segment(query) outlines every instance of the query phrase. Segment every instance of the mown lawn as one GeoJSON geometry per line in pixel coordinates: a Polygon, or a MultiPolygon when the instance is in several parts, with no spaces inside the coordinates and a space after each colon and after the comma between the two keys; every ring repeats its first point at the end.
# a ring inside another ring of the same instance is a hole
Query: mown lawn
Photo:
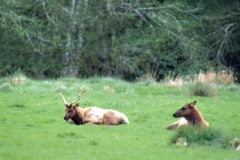
{"type": "Polygon", "coordinates": [[[0,115],[0,159],[9,160],[32,159],[36,160],[51,159],[64,160],[68,159],[113,160],[127,159],[131,160],[136,159],[142,160],[159,159],[175,159],[182,160],[191,159],[200,160],[225,159],[236,160],[240,158],[240,153],[232,149],[224,149],[213,146],[206,146],[202,145],[189,147],[178,146],[171,144],[171,140],[177,131],[169,131],[164,128],[175,119],[171,116],[174,111],[187,102],[197,100],[199,108],[206,119],[210,123],[210,127],[217,128],[235,136],[240,136],[240,128],[239,124],[240,120],[240,87],[234,84],[224,85],[217,85],[217,89],[218,95],[213,97],[197,97],[189,95],[188,90],[188,84],[181,87],[176,87],[168,86],[162,83],[150,83],[146,82],[130,83],[116,79],[110,78],[96,78],[86,79],[66,78],[55,80],[32,80],[28,79],[21,81],[15,81],[10,78],[0,79],[0,106],[1,110],[0,115]],[[65,122],[63,118],[65,113],[65,108],[59,94],[60,83],[62,86],[62,91],[66,98],[70,101],[76,97],[80,87],[85,86],[87,91],[81,96],[80,103],[83,106],[88,106],[95,105],[104,108],[110,108],[118,110],[126,114],[130,121],[130,125],[110,126],[103,126],[91,125],[77,126],[70,122],[65,122]]]}

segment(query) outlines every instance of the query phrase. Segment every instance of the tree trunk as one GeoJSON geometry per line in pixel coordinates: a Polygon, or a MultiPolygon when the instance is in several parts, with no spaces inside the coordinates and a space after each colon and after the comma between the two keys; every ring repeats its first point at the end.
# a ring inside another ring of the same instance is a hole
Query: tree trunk
{"type": "Polygon", "coordinates": [[[75,63],[76,51],[76,47],[79,49],[79,47],[82,47],[82,38],[81,33],[76,32],[78,31],[76,20],[76,16],[77,17],[79,11],[78,8],[80,4],[79,0],[72,0],[72,3],[71,8],[69,12],[69,20],[67,34],[67,38],[66,42],[65,51],[63,54],[64,65],[62,73],[62,76],[76,76],[78,73],[79,68],[78,67],[75,63]],[[78,41],[77,46],[75,45],[77,40],[78,41]],[[77,37],[76,35],[77,33],[77,37]]]}

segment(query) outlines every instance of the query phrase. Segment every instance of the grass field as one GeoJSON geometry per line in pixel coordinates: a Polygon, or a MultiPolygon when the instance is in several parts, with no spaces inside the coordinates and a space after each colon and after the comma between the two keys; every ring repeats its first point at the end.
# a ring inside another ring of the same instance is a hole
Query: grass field
{"type": "Polygon", "coordinates": [[[232,148],[224,149],[216,146],[200,145],[188,147],[178,146],[170,143],[177,131],[169,131],[164,128],[175,119],[170,115],[187,102],[197,100],[198,107],[212,128],[218,129],[238,137],[240,136],[240,86],[233,84],[224,85],[220,84],[216,85],[217,96],[209,97],[198,97],[189,95],[188,84],[185,84],[181,87],[175,87],[169,86],[163,83],[151,83],[145,82],[131,83],[116,79],[110,78],[93,78],[87,79],[65,78],[54,80],[35,80],[27,79],[17,80],[11,77],[0,79],[0,105],[1,109],[0,116],[0,159],[7,160],[26,160],[30,159],[39,160],[55,159],[60,160],[72,159],[109,160],[137,159],[141,160],[160,159],[173,159],[184,160],[188,159],[211,160],[215,159],[238,160],[240,156],[240,152],[238,152],[232,148]],[[60,85],[62,83],[62,91],[66,98],[70,101],[76,97],[80,87],[85,86],[87,91],[81,97],[80,102],[81,106],[88,106],[95,105],[104,108],[109,108],[118,110],[124,113],[129,117],[130,125],[108,126],[87,125],[77,126],[70,122],[65,122],[63,118],[65,113],[65,108],[61,99],[58,94],[60,85]]]}

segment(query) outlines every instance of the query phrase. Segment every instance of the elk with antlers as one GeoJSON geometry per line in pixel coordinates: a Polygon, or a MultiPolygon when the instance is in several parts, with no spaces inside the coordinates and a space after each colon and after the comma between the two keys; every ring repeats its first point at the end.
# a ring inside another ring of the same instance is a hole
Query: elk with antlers
{"type": "Polygon", "coordinates": [[[62,91],[60,91],[60,96],[61,96],[66,107],[66,113],[64,117],[64,120],[68,121],[70,118],[75,124],[79,125],[84,124],[98,124],[111,125],[126,124],[130,124],[126,115],[118,111],[110,109],[104,109],[97,107],[91,107],[83,108],[79,107],[79,103],[76,102],[80,99],[80,95],[85,91],[82,89],[80,89],[80,92],[77,98],[77,99],[70,103],[67,102],[62,93],[62,91]]]}

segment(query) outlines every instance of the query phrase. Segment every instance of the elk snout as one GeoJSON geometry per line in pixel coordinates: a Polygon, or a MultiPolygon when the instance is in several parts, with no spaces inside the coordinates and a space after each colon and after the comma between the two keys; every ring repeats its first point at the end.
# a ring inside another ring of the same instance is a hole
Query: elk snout
{"type": "Polygon", "coordinates": [[[176,117],[180,117],[180,116],[176,111],[173,115],[173,117],[178,118],[176,117]]]}
{"type": "Polygon", "coordinates": [[[171,116],[176,117],[176,113],[175,113],[171,116]]]}
{"type": "Polygon", "coordinates": [[[66,116],[64,116],[64,120],[67,121],[70,119],[66,116]]]}

